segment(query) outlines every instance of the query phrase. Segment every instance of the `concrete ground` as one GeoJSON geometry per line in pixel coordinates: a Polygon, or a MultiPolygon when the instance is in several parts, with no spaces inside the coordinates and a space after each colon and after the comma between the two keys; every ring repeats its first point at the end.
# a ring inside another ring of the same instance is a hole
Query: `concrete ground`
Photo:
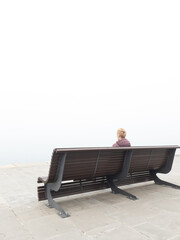
{"type": "MultiPolygon", "coordinates": [[[[151,182],[122,187],[140,199],[135,201],[130,200],[123,196],[112,194],[109,189],[85,194],[56,199],[71,216],[62,220],[55,209],[50,209],[45,205],[48,201],[38,202],[37,197],[37,185],[36,181],[38,176],[47,176],[50,163],[40,163],[38,164],[32,164],[0,166],[0,240],[57,240],[61,239],[72,240],[114,240],[118,239],[127,240],[146,240],[150,239],[157,240],[180,240],[180,190],[173,189],[169,187],[155,185],[151,182]]],[[[180,185],[180,156],[176,156],[172,170],[169,174],[163,175],[158,175],[165,180],[180,185]]]]}

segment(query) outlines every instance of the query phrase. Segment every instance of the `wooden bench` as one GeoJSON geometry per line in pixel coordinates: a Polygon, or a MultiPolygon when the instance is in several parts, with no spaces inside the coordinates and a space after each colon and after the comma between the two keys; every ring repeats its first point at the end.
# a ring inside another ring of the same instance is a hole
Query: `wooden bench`
{"type": "Polygon", "coordinates": [[[38,197],[39,201],[46,200],[47,198],[49,206],[57,209],[62,218],[69,216],[69,214],[64,211],[59,204],[54,201],[54,198],[65,196],[110,188],[113,193],[120,193],[133,200],[137,200],[137,197],[117,187],[118,186],[154,180],[155,183],[161,185],[167,185],[180,190],[180,186],[160,180],[156,174],[159,173],[167,173],[171,170],[176,149],[180,147],[176,146],[157,146],[155,147],[130,147],[114,148],[110,147],[102,148],[58,148],[53,151],[48,177],[38,177],[38,183],[42,185],[38,187],[38,197]]]}

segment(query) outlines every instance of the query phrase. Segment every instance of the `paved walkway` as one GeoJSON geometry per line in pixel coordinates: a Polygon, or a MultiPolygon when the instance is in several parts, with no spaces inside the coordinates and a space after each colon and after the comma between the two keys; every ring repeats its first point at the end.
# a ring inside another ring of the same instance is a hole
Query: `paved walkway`
{"type": "MultiPolygon", "coordinates": [[[[56,209],[50,209],[44,204],[47,202],[37,202],[37,185],[36,180],[38,176],[48,175],[49,163],[0,166],[0,240],[57,240],[61,239],[70,240],[120,240],[146,240],[150,239],[167,240],[180,240],[180,190],[176,190],[168,187],[158,186],[152,183],[144,183],[123,187],[140,199],[136,201],[130,200],[123,196],[111,194],[110,190],[106,190],[63,198],[58,200],[63,208],[70,213],[71,217],[64,219],[58,216],[56,209]]],[[[163,179],[180,185],[180,156],[176,156],[172,171],[168,174],[160,176],[163,179]]]]}

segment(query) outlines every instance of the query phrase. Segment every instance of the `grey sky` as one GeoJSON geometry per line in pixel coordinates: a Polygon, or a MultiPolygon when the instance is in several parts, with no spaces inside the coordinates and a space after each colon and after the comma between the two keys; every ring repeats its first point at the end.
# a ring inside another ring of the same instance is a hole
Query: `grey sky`
{"type": "Polygon", "coordinates": [[[0,76],[1,83],[0,94],[1,121],[0,130],[1,149],[0,154],[0,163],[46,161],[50,159],[52,149],[57,147],[110,146],[116,141],[116,129],[123,126],[127,131],[127,137],[133,145],[145,145],[180,144],[180,133],[179,129],[180,115],[179,111],[180,51],[180,5],[179,1],[52,1],[1,1],[0,6],[0,63],[1,67],[0,76]]]}

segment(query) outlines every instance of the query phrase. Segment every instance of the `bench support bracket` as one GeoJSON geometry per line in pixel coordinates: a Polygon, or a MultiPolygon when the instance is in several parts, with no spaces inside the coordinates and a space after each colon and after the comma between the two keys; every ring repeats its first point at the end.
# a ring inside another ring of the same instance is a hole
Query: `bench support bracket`
{"type": "Polygon", "coordinates": [[[176,189],[180,189],[180,186],[161,180],[156,174],[158,173],[152,172],[151,171],[151,176],[152,176],[155,183],[155,184],[160,185],[164,185],[169,186],[176,189]]]}
{"type": "Polygon", "coordinates": [[[123,165],[121,172],[115,175],[111,176],[107,176],[107,180],[109,185],[112,190],[112,192],[116,194],[120,194],[124,195],[128,198],[132,200],[136,200],[139,199],[135,196],[119,188],[115,185],[114,180],[117,180],[119,182],[125,179],[128,173],[130,165],[132,154],[132,150],[127,150],[125,154],[125,157],[123,165]]]}
{"type": "Polygon", "coordinates": [[[70,216],[70,215],[63,210],[60,205],[53,200],[51,193],[52,189],[54,191],[58,191],[60,189],[63,175],[64,167],[66,156],[68,154],[64,154],[59,161],[59,165],[58,167],[59,169],[57,179],[55,183],[47,183],[45,187],[46,191],[46,195],[48,200],[48,204],[50,208],[54,208],[58,210],[59,211],[59,215],[63,218],[70,216]]]}
{"type": "Polygon", "coordinates": [[[150,170],[150,173],[153,178],[153,179],[155,183],[156,184],[160,185],[164,185],[169,186],[176,189],[180,189],[180,186],[164,181],[160,179],[157,175],[157,173],[166,173],[170,172],[170,171],[172,167],[174,157],[176,149],[171,149],[169,153],[169,156],[167,161],[165,165],[161,168],[157,170],[150,170]]]}
{"type": "Polygon", "coordinates": [[[136,196],[129,193],[117,187],[114,183],[113,178],[109,177],[107,177],[107,180],[109,185],[111,189],[114,194],[121,194],[132,200],[137,200],[138,198],[136,196]]]}

